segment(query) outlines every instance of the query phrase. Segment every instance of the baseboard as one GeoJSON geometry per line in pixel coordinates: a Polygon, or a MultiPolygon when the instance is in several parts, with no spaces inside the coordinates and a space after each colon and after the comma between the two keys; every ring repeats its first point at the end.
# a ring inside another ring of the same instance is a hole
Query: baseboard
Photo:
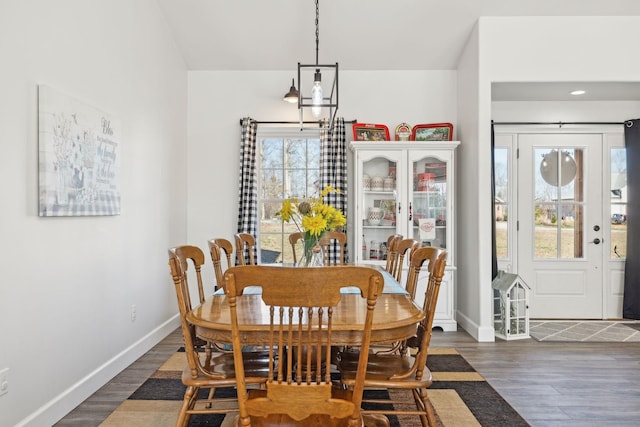
{"type": "Polygon", "coordinates": [[[180,324],[179,316],[175,315],[171,318],[125,349],[59,395],[16,424],[16,427],[31,426],[49,426],[53,425],[112,379],[119,373],[161,341],[177,328],[180,324]]]}
{"type": "Polygon", "coordinates": [[[493,327],[481,327],[476,323],[459,311],[457,311],[456,316],[457,322],[460,327],[466,331],[475,339],[479,342],[495,342],[495,332],[493,327]]]}

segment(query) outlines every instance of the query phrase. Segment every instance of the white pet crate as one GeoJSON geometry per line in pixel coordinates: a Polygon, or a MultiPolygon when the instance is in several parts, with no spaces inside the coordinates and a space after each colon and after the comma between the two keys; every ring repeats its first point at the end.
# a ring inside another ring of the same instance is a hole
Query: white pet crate
{"type": "Polygon", "coordinates": [[[529,295],[530,289],[517,274],[507,273],[501,270],[498,275],[492,282],[492,286],[494,290],[494,324],[495,336],[507,340],[529,338],[529,295]]]}

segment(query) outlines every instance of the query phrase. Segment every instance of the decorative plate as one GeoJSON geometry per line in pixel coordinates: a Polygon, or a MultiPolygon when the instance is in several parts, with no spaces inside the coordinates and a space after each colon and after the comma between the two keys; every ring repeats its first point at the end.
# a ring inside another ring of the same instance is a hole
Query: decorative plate
{"type": "Polygon", "coordinates": [[[409,141],[412,133],[412,127],[406,123],[403,122],[398,125],[395,129],[395,140],[398,141],[409,141]]]}
{"type": "Polygon", "coordinates": [[[387,126],[382,124],[357,123],[353,124],[353,129],[354,139],[357,141],[389,141],[389,131],[387,126]]]}

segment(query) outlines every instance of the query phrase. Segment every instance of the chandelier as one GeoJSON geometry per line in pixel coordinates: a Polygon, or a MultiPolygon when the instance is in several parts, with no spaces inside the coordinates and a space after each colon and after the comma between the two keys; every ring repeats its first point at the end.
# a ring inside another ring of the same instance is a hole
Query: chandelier
{"type": "Polygon", "coordinates": [[[297,74],[300,91],[296,89],[294,79],[289,92],[283,97],[286,102],[297,103],[299,111],[300,128],[304,128],[305,118],[305,110],[310,113],[314,120],[317,120],[321,128],[332,128],[338,106],[338,63],[332,64],[319,64],[319,0],[316,0],[315,31],[316,49],[315,56],[315,64],[302,64],[298,62],[297,74]],[[323,73],[326,81],[323,89],[323,73]],[[330,85],[325,84],[332,81],[330,85]]]}

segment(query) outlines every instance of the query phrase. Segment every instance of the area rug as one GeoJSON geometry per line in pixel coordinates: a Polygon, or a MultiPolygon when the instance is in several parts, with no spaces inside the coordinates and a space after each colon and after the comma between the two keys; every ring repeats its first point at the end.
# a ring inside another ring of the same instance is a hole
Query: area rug
{"type": "Polygon", "coordinates": [[[640,342],[640,322],[604,321],[530,321],[530,336],[538,341],[555,342],[640,342]]]}
{"type": "MultiPolygon", "coordinates": [[[[428,365],[433,374],[434,382],[429,391],[429,395],[436,411],[439,426],[449,427],[488,426],[503,426],[516,427],[529,425],[466,361],[455,349],[432,349],[428,359],[428,365]]],[[[103,427],[174,426],[184,393],[185,389],[180,380],[181,371],[186,362],[183,351],[179,350],[171,357],[100,425],[103,427]]],[[[395,403],[395,409],[414,409],[413,399],[409,391],[390,391],[391,395],[385,390],[367,390],[364,398],[398,401],[403,403],[395,403]]],[[[189,427],[231,427],[235,413],[231,412],[225,415],[192,415],[189,427]]],[[[418,417],[405,415],[398,416],[389,416],[392,427],[415,427],[422,426],[418,417]]],[[[216,391],[216,397],[229,397],[235,394],[234,389],[220,389],[216,391]]],[[[389,409],[391,404],[381,405],[376,406],[363,406],[367,409],[389,409]]]]}

